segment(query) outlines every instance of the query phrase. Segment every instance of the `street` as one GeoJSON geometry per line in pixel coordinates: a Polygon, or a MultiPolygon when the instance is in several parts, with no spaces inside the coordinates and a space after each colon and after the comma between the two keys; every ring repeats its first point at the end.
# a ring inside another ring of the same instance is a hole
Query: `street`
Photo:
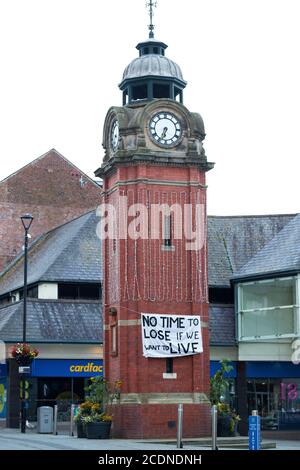
{"type": "MultiPolygon", "coordinates": [[[[176,450],[176,444],[172,443],[168,444],[143,440],[122,440],[118,439],[100,440],[96,440],[80,439],[66,435],[38,434],[33,431],[28,431],[24,435],[18,430],[4,428],[0,430],[0,450],[98,450],[102,451],[107,450],[121,450],[125,451],[136,450],[166,450],[171,451],[176,450]]],[[[300,441],[288,441],[280,440],[276,442],[276,450],[300,450],[300,441]]],[[[200,439],[192,444],[184,445],[184,450],[210,450],[206,440],[205,445],[201,445],[200,439]]],[[[222,450],[244,450],[239,447],[235,449],[227,447],[222,448],[222,450]]],[[[263,441],[267,444],[272,441],[267,440],[263,441]]]]}

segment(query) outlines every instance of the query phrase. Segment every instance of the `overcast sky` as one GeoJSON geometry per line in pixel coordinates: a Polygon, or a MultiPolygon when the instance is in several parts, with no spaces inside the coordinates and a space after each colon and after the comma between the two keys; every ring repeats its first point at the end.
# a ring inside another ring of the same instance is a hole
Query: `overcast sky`
{"type": "MultiPolygon", "coordinates": [[[[188,83],[184,96],[184,103],[189,109],[202,115],[206,128],[205,148],[209,160],[216,162],[215,169],[208,174],[208,212],[215,215],[234,214],[292,213],[300,211],[299,196],[300,150],[299,146],[300,76],[299,48],[300,44],[300,0],[158,0],[158,7],[155,12],[155,37],[169,44],[166,55],[179,64],[188,83]]],[[[50,149],[55,148],[91,177],[102,161],[102,127],[107,110],[113,105],[122,105],[121,93],[118,88],[125,66],[137,56],[136,44],[147,37],[148,18],[144,0],[0,0],[0,123],[1,153],[0,180],[50,149]]]]}

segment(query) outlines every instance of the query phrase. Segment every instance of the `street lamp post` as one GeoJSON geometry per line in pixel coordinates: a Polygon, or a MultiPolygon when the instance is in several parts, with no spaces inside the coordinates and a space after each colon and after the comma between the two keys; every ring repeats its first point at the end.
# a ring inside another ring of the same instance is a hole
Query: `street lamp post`
{"type": "MultiPolygon", "coordinates": [[[[22,340],[24,345],[26,342],[26,327],[27,305],[27,278],[28,256],[28,245],[29,231],[31,224],[33,220],[33,216],[29,214],[24,214],[21,218],[25,233],[24,244],[24,275],[23,298],[23,331],[22,340]]],[[[26,432],[26,416],[25,395],[26,391],[25,390],[25,382],[23,379],[22,389],[21,387],[22,392],[21,397],[21,432],[24,433],[26,432]]]]}

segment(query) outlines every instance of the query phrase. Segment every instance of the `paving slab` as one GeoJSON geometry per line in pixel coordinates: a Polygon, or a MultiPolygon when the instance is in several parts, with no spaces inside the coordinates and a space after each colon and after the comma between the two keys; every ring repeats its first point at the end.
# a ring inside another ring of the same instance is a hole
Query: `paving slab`
{"type": "MultiPolygon", "coordinates": [[[[26,432],[26,434],[22,434],[18,429],[0,429],[0,450],[97,450],[101,451],[118,450],[124,451],[139,450],[159,451],[162,450],[177,450],[175,441],[151,440],[132,440],[118,439],[98,440],[80,439],[66,435],[39,434],[32,430],[26,432]]],[[[272,450],[275,441],[278,450],[300,450],[300,441],[284,441],[264,440],[265,448],[272,450]]],[[[236,438],[236,443],[231,439],[221,438],[219,442],[221,450],[246,450],[246,438],[236,438]]],[[[183,439],[184,446],[183,450],[201,450],[199,451],[211,450],[211,446],[208,439],[203,439],[187,440],[183,439]]]]}

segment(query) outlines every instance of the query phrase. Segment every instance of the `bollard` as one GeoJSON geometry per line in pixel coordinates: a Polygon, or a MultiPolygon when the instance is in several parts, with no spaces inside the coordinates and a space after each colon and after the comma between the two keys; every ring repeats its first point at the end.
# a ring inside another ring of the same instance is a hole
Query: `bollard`
{"type": "Polygon", "coordinates": [[[212,423],[212,450],[218,450],[217,445],[217,405],[213,405],[211,409],[212,423]]]}
{"type": "Polygon", "coordinates": [[[53,428],[53,435],[57,435],[58,434],[57,431],[57,421],[58,409],[58,405],[54,405],[54,411],[53,428]]]}
{"type": "Polygon", "coordinates": [[[71,406],[70,426],[70,436],[74,437],[74,412],[75,406],[73,403],[71,406]]]}
{"type": "Polygon", "coordinates": [[[182,438],[183,424],[183,404],[179,404],[178,407],[178,415],[177,434],[177,448],[183,448],[182,438]]]}
{"type": "Polygon", "coordinates": [[[261,420],[257,410],[253,410],[250,417],[248,421],[249,427],[248,435],[249,439],[249,450],[260,450],[261,448],[261,420]]]}

